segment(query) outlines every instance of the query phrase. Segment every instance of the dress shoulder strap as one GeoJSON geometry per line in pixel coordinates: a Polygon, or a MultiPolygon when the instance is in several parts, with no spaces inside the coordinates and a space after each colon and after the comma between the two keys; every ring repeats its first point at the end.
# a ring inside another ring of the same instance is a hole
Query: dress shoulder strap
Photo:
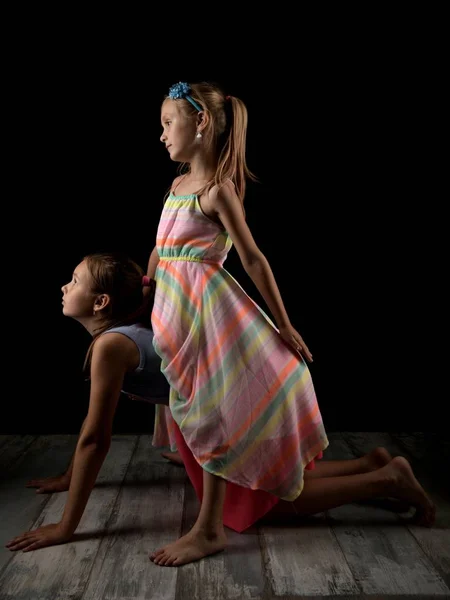
{"type": "Polygon", "coordinates": [[[176,189],[177,189],[182,181],[186,176],[188,174],[184,174],[175,179],[172,185],[171,192],[171,193],[175,194],[176,189]]]}

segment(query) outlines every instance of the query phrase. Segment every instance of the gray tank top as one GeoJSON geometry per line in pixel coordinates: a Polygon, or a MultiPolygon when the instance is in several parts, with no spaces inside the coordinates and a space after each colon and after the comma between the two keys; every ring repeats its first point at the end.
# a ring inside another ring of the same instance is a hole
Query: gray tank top
{"type": "Polygon", "coordinates": [[[153,346],[153,331],[139,323],[136,324],[114,327],[105,331],[103,335],[110,333],[120,333],[126,336],[135,343],[139,351],[140,357],[140,361],[139,365],[135,371],[125,375],[122,392],[129,396],[133,399],[145,401],[157,404],[169,404],[169,385],[165,377],[161,371],[161,361],[159,357],[156,353],[153,346]]]}

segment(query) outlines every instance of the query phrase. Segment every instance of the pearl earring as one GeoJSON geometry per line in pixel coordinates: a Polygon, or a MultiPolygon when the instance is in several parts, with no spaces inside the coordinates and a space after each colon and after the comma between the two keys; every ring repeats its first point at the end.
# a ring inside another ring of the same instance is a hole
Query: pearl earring
{"type": "Polygon", "coordinates": [[[196,137],[198,139],[202,138],[202,136],[201,132],[197,132],[196,137]]]}

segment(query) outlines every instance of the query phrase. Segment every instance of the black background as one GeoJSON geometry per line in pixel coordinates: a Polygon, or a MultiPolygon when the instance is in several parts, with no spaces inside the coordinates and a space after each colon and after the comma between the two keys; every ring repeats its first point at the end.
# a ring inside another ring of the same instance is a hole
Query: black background
{"type": "MultiPolygon", "coordinates": [[[[245,204],[249,225],[259,246],[269,260],[293,325],[299,330],[315,357],[311,370],[327,430],[442,430],[446,421],[438,417],[447,397],[435,383],[445,370],[438,345],[443,321],[443,218],[433,203],[446,197],[434,188],[440,160],[431,156],[439,146],[440,80],[424,56],[426,44],[417,36],[400,31],[335,30],[331,27],[298,40],[292,36],[280,46],[266,34],[237,47],[238,34],[232,30],[214,40],[168,31],[151,45],[142,37],[104,41],[92,31],[88,41],[60,32],[56,37],[36,39],[12,50],[5,96],[9,106],[6,116],[11,132],[7,153],[3,224],[4,239],[3,302],[6,339],[0,433],[77,433],[88,408],[88,389],[80,372],[90,337],[79,324],[61,316],[61,288],[86,253],[99,250],[124,250],[145,268],[153,246],[164,194],[177,171],[160,142],[160,105],[171,84],[181,81],[214,80],[246,103],[249,112],[248,163],[260,182],[249,184],[245,204]],[[176,58],[167,57],[172,43],[176,58]]],[[[115,432],[152,432],[153,407],[121,399],[115,419],[115,432]]],[[[233,248],[225,266],[252,297],[265,306],[233,248]]]]}

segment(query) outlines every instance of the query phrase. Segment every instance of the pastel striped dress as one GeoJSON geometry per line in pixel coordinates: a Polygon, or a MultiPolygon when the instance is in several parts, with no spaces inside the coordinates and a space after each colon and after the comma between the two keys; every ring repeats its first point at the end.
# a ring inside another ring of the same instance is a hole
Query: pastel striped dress
{"type": "MultiPolygon", "coordinates": [[[[328,442],[310,373],[305,362],[282,339],[275,325],[222,265],[233,243],[225,230],[204,214],[196,194],[180,196],[171,193],[164,206],[157,232],[157,249],[160,259],[155,275],[157,283],[152,318],[154,348],[161,359],[161,369],[170,384],[170,416],[161,414],[165,407],[158,407],[157,421],[172,430],[171,442],[177,430],[177,445],[184,458],[187,450],[194,459],[191,464],[225,479],[242,490],[257,491],[271,499],[265,504],[254,494],[254,501],[270,508],[280,499],[292,501],[302,492],[304,468],[313,468],[314,458],[320,458],[328,442]]],[[[233,503],[240,501],[234,495],[233,503]]]]}

